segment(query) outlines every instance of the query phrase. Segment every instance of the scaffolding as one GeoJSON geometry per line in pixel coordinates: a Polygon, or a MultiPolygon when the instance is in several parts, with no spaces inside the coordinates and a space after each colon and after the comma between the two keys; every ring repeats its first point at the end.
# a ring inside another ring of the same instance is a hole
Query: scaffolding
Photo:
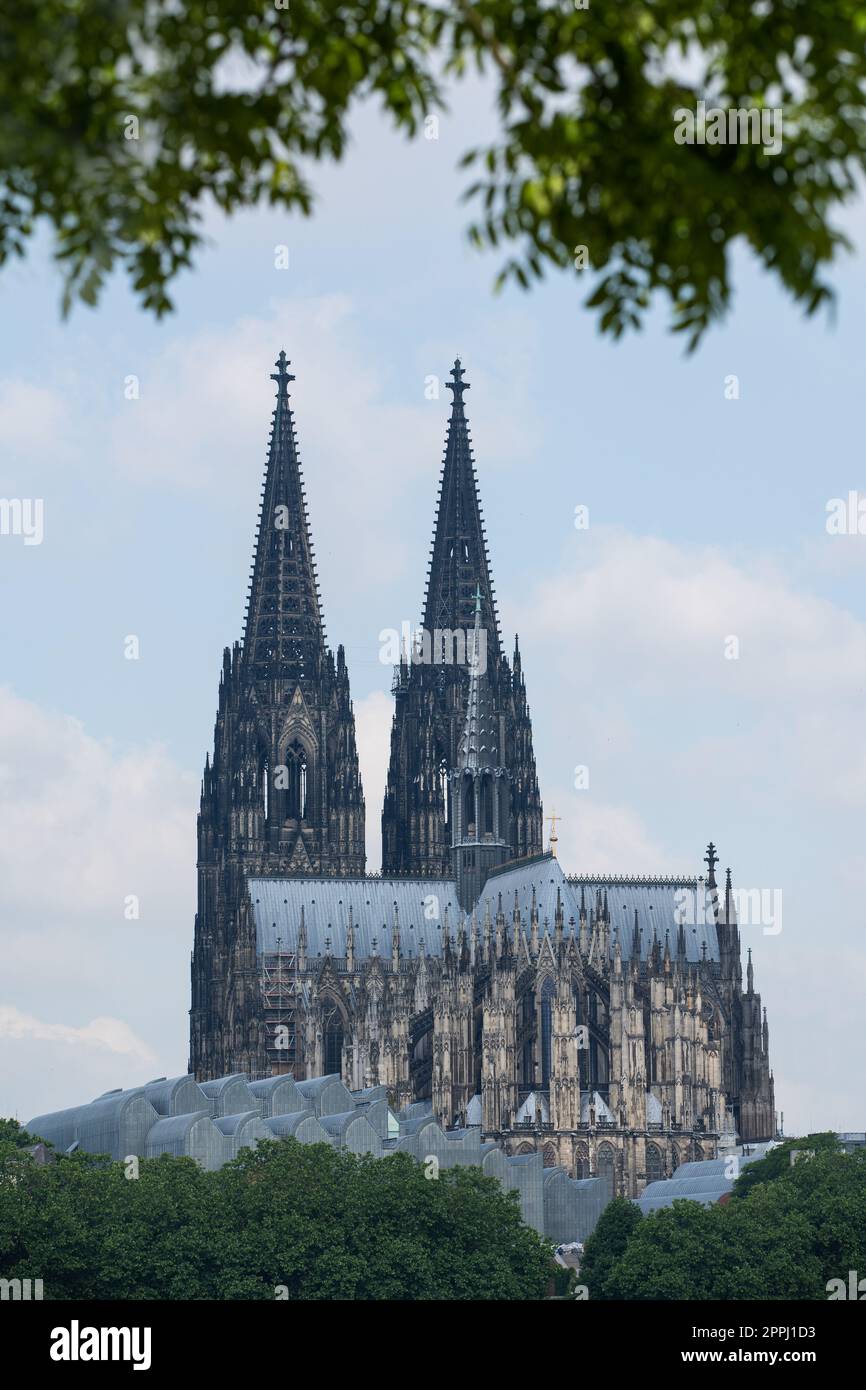
{"type": "Polygon", "coordinates": [[[267,1050],[272,1074],[293,1073],[297,1059],[296,1034],[298,984],[295,951],[282,951],[281,939],[277,938],[277,952],[264,954],[261,959],[260,981],[264,1005],[264,1018],[267,1037],[267,1050]]]}

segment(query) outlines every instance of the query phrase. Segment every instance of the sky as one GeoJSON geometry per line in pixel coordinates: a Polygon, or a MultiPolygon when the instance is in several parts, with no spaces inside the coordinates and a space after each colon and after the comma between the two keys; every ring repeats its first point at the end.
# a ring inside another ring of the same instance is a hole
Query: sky
{"type": "Polygon", "coordinates": [[[467,406],[506,649],[519,632],[545,816],[558,812],[559,857],[568,873],[698,874],[711,838],[739,888],[780,895],[781,917],[743,930],[769,1017],[771,1059],[786,1132],[866,1128],[864,1048],[866,851],[862,831],[866,797],[866,536],[827,534],[827,503],[865,486],[862,452],[866,211],[859,203],[841,221],[857,249],[837,264],[837,312],[808,320],[747,254],[736,255],[734,308],[690,358],[655,310],[643,332],[614,344],[600,337],[579,275],[554,273],[533,291],[492,292],[499,259],[467,246],[459,156],[491,127],[483,90],[458,90],[436,140],[404,141],[371,107],[358,110],[345,163],[316,171],[317,213],[311,221],[263,210],[205,220],[209,244],[174,288],[176,313],[156,324],[117,275],[96,310],[80,308],[64,323],[48,237],[0,277],[0,497],[43,499],[42,544],[0,535],[0,1112],[22,1119],[186,1069],[198,794],[212,735],[223,646],[239,638],[272,407],[274,358],[285,347],[294,370],[293,401],[329,641],[346,645],[366,800],[369,870],[380,867],[379,826],[391,716],[391,668],[380,661],[381,630],[419,621],[450,397],[443,384],[458,353],[470,383],[467,406]],[[739,378],[739,399],[725,398],[730,375],[739,378]]]}

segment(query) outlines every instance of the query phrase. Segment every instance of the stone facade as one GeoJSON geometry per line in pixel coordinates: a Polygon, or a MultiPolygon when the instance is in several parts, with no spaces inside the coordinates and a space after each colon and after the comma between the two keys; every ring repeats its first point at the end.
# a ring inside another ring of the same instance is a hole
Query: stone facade
{"type": "Polygon", "coordinates": [[[384,799],[382,876],[364,873],[364,813],[346,661],[326,648],[288,388],[291,377],[282,353],[276,374],[277,396],[244,639],[224,656],[213,758],[206,763],[199,820],[199,899],[192,967],[191,1069],[201,1081],[235,1072],[313,1077],[338,1071],[351,1090],[382,1086],[398,1111],[428,1098],[441,1126],[477,1124],[513,1155],[537,1153],[577,1178],[604,1175],[612,1190],[633,1196],[686,1161],[715,1156],[719,1134],[737,1128],[744,1141],[772,1138],[776,1119],[766,1023],[749,958],[743,987],[740,934],[730,871],[719,887],[715,847],[709,844],[704,872],[679,878],[566,875],[553,852],[541,849],[542,812],[519,649],[509,664],[502,650],[463,398],[468,386],[457,363],[424,613],[432,647],[415,646],[397,662],[391,759],[384,799]]]}

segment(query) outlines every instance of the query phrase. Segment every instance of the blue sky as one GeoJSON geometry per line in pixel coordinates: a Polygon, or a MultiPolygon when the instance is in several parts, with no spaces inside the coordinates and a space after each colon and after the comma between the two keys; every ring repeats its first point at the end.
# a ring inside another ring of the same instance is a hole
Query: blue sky
{"type": "Polygon", "coordinates": [[[457,157],[489,127],[483,93],[460,93],[437,141],[402,142],[371,109],[358,113],[346,163],[317,173],[318,214],[308,223],[263,211],[206,223],[210,244],[176,288],[176,314],[156,325],[117,277],[98,308],[59,320],[60,287],[46,240],[0,278],[0,496],[44,498],[43,545],[0,537],[0,631],[4,653],[0,726],[0,927],[5,979],[0,997],[0,1111],[28,1115],[185,1068],[198,783],[212,733],[222,646],[238,638],[271,410],[273,360],[284,345],[297,375],[293,396],[329,637],[347,647],[367,802],[369,867],[377,868],[392,672],[379,661],[379,631],[418,621],[450,395],[425,399],[425,378],[445,377],[459,352],[471,383],[467,402],[506,644],[519,630],[545,809],[561,813],[559,854],[569,872],[697,872],[710,837],[741,887],[783,891],[782,933],[752,932],[757,984],[768,1007],[778,1102],[788,1129],[866,1127],[862,1079],[866,767],[866,537],[827,536],[826,501],[863,486],[861,406],[864,376],[863,205],[850,210],[845,226],[861,250],[838,264],[836,317],[807,320],[745,254],[737,258],[734,311],[689,359],[657,311],[643,333],[615,345],[599,338],[580,277],[555,275],[534,291],[491,293],[497,262],[466,247],[457,157]],[[123,899],[138,894],[141,920],[124,920],[123,899]],[[574,530],[575,505],[589,506],[589,530],[574,530]],[[126,635],[139,637],[140,660],[124,660],[126,635]],[[578,763],[591,770],[587,792],[572,785],[578,763]],[[275,246],[289,246],[289,270],[275,270],[275,246]],[[726,375],[739,377],[740,399],[725,400],[726,375]],[[139,377],[139,400],[124,399],[124,380],[139,377]],[[739,660],[724,658],[730,635],[740,642],[739,660]]]}

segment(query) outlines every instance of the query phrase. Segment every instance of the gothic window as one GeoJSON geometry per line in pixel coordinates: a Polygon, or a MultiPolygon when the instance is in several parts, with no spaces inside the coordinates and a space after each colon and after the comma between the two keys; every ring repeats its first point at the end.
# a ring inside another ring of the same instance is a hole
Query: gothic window
{"type": "Polygon", "coordinates": [[[524,1143],[520,1144],[516,1152],[521,1155],[527,1154],[531,1154],[535,1152],[535,1148],[533,1144],[525,1141],[524,1143]]]}
{"type": "Polygon", "coordinates": [[[557,1163],[557,1156],[555,1146],[551,1143],[546,1143],[543,1149],[543,1167],[548,1168],[555,1167],[557,1163]]]}
{"type": "Polygon", "coordinates": [[[344,1030],[342,1016],[335,1002],[327,1001],[324,1007],[323,1018],[323,1058],[325,1075],[342,1074],[342,1053],[344,1038],[344,1030]]]}
{"type": "Polygon", "coordinates": [[[307,818],[308,806],[308,768],[306,751],[296,738],[286,749],[287,787],[286,813],[288,819],[301,820],[307,818]]]}
{"type": "Polygon", "coordinates": [[[597,1153],[597,1164],[598,1176],[606,1178],[611,1194],[614,1190],[615,1154],[613,1147],[609,1143],[605,1142],[599,1146],[597,1153]]]}
{"type": "Polygon", "coordinates": [[[553,1000],[555,992],[553,981],[549,977],[545,980],[541,993],[541,1039],[542,1087],[549,1087],[552,1070],[552,1024],[553,1000]]]}
{"type": "Polygon", "coordinates": [[[658,1146],[653,1143],[646,1143],[646,1176],[648,1184],[660,1180],[664,1177],[664,1168],[662,1154],[658,1146]]]}
{"type": "Polygon", "coordinates": [[[578,1143],[575,1148],[575,1177],[579,1179],[590,1177],[590,1169],[588,1147],[583,1143],[578,1143]]]}
{"type": "Polygon", "coordinates": [[[261,770],[261,788],[262,792],[264,815],[266,821],[269,815],[270,797],[270,770],[268,757],[265,756],[262,763],[261,770]]]}
{"type": "Polygon", "coordinates": [[[475,838],[475,790],[473,781],[468,776],[465,783],[464,804],[463,831],[466,838],[475,838]]]}
{"type": "Polygon", "coordinates": [[[480,801],[479,813],[480,817],[480,835],[493,833],[493,794],[492,781],[489,775],[484,775],[481,781],[479,801],[480,801]]]}

